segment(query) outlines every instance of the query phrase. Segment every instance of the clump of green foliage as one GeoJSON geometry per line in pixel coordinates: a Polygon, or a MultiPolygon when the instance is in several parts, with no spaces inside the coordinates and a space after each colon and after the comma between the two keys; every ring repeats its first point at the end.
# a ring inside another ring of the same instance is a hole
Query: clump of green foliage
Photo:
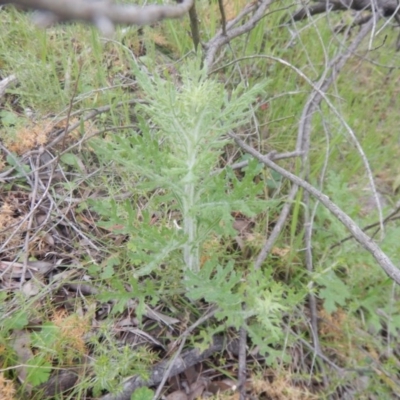
{"type": "Polygon", "coordinates": [[[230,93],[214,79],[208,78],[197,62],[189,61],[181,67],[179,82],[161,76],[151,76],[134,65],[135,74],[146,100],[134,108],[139,128],[123,135],[114,135],[108,140],[94,140],[92,146],[102,162],[115,164],[123,180],[128,179],[132,199],[138,199],[138,194],[148,193],[146,209],[139,209],[132,200],[121,204],[112,200],[93,203],[93,209],[103,216],[100,225],[106,227],[118,226],[121,233],[129,235],[127,246],[129,262],[132,268],[130,281],[144,277],[170,274],[181,277],[181,289],[191,301],[203,299],[219,306],[218,318],[237,328],[250,321],[257,320],[250,331],[265,352],[280,337],[279,318],[293,304],[287,287],[271,280],[271,271],[244,270],[235,266],[234,260],[221,259],[217,254],[205,254],[204,244],[211,236],[220,242],[238,235],[233,228],[233,212],[238,211],[250,218],[269,207],[277,207],[274,200],[262,200],[263,182],[255,183],[254,179],[260,172],[261,165],[252,161],[241,176],[237,176],[230,167],[218,169],[218,161],[224,146],[229,142],[227,132],[248,122],[250,107],[259,92],[266,85],[256,85],[250,90],[240,86],[230,93]],[[177,217],[172,223],[150,224],[151,210],[173,210],[177,217]]]}

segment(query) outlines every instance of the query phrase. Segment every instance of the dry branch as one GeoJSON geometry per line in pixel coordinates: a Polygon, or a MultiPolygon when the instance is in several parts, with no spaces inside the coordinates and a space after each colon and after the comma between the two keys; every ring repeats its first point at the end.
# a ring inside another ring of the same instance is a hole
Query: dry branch
{"type": "MultiPolygon", "coordinates": [[[[150,5],[141,7],[136,5],[120,5],[114,4],[107,0],[100,0],[96,1],[90,0],[16,0],[11,3],[32,9],[40,11],[37,20],[41,25],[47,26],[62,21],[69,21],[76,20],[91,23],[95,25],[104,33],[111,33],[115,24],[148,25],[161,20],[166,19],[180,18],[189,11],[193,4],[194,0],[183,0],[182,3],[174,5],[150,5]]],[[[0,1],[0,4],[9,3],[9,1],[0,1]]]]}
{"type": "Polygon", "coordinates": [[[374,12],[378,12],[385,17],[389,17],[398,14],[400,8],[397,0],[320,0],[309,6],[303,8],[296,12],[292,17],[295,22],[306,18],[311,15],[314,15],[329,11],[342,11],[349,10],[362,11],[364,10],[374,12]]]}

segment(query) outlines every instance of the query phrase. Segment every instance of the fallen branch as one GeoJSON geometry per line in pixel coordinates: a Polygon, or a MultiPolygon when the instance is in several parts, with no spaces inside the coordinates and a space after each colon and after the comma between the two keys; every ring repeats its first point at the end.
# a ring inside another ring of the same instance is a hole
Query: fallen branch
{"type": "Polygon", "coordinates": [[[150,377],[146,380],[136,376],[129,379],[123,384],[123,389],[117,394],[108,394],[102,397],[101,400],[130,400],[133,392],[137,389],[144,386],[152,387],[158,385],[162,380],[166,371],[170,369],[168,377],[172,377],[201,362],[210,357],[214,353],[219,352],[224,349],[226,342],[223,336],[214,337],[212,345],[209,348],[202,352],[198,349],[194,349],[186,352],[176,358],[171,368],[171,360],[167,360],[163,361],[154,367],[150,373],[150,377]]]}

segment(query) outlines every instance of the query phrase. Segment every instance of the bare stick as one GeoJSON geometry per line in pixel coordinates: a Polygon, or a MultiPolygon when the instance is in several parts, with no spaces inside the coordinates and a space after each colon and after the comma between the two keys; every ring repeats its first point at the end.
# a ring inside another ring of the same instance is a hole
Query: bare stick
{"type": "MultiPolygon", "coordinates": [[[[273,161],[284,159],[296,157],[302,156],[302,152],[299,152],[295,151],[291,152],[279,153],[275,151],[270,151],[267,155],[270,159],[275,160],[273,161]]],[[[235,170],[236,169],[240,169],[246,167],[249,163],[248,159],[243,161],[239,162],[237,162],[229,167],[235,170]]],[[[218,170],[216,171],[221,171],[222,169],[218,170]]]]}
{"type": "Polygon", "coordinates": [[[169,362],[169,364],[163,375],[162,379],[158,386],[156,391],[153,397],[153,400],[155,400],[159,399],[163,388],[164,388],[165,383],[169,377],[174,366],[174,364],[176,360],[181,354],[184,346],[186,342],[186,337],[184,337],[181,341],[181,343],[178,349],[172,358],[169,362]]]}
{"type": "MultiPolygon", "coordinates": [[[[398,202],[395,206],[394,210],[391,212],[384,218],[383,223],[385,224],[396,219],[400,219],[400,216],[397,216],[400,210],[400,202],[398,202]]],[[[331,245],[330,250],[331,250],[339,246],[345,242],[354,238],[351,234],[335,244],[331,245]]],[[[369,224],[363,228],[361,229],[365,232],[368,230],[378,226],[379,228],[380,224],[380,221],[369,224]]],[[[374,237],[374,234],[371,236],[374,237]]]]}
{"type": "Polygon", "coordinates": [[[198,17],[195,4],[195,1],[193,1],[193,6],[190,8],[189,13],[190,24],[193,43],[194,45],[195,50],[196,52],[200,41],[199,18],[198,17]]]}
{"type": "Polygon", "coordinates": [[[218,0],[219,10],[220,8],[221,20],[222,32],[225,37],[226,35],[226,19],[224,7],[223,2],[223,0],[218,0]]]}
{"type": "Polygon", "coordinates": [[[295,13],[292,18],[295,22],[309,17],[310,16],[331,11],[343,11],[353,9],[351,10],[361,11],[368,10],[374,13],[377,10],[381,10],[382,14],[387,17],[391,17],[398,14],[399,9],[397,0],[342,0],[338,1],[332,0],[319,0],[319,1],[309,6],[302,8],[295,13]]]}
{"type": "Polygon", "coordinates": [[[166,19],[180,18],[188,12],[193,4],[193,0],[183,0],[182,3],[174,5],[149,5],[144,7],[135,5],[124,5],[114,4],[107,0],[90,1],[86,0],[17,0],[12,3],[41,11],[36,21],[40,24],[46,26],[62,21],[78,20],[96,25],[105,34],[112,34],[115,24],[123,24],[148,25],[161,20],[166,19]]]}
{"type": "Polygon", "coordinates": [[[239,353],[238,378],[238,388],[240,400],[246,400],[246,365],[247,365],[246,361],[247,333],[246,328],[243,324],[239,331],[239,353]]]}

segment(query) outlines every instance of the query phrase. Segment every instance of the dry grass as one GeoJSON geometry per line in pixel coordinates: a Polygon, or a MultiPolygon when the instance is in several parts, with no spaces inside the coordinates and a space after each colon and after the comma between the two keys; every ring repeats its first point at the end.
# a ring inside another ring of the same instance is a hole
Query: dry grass
{"type": "Polygon", "coordinates": [[[0,372],[0,398],[3,400],[16,400],[15,393],[16,395],[16,391],[14,385],[12,381],[5,378],[3,372],[0,372]]]}

